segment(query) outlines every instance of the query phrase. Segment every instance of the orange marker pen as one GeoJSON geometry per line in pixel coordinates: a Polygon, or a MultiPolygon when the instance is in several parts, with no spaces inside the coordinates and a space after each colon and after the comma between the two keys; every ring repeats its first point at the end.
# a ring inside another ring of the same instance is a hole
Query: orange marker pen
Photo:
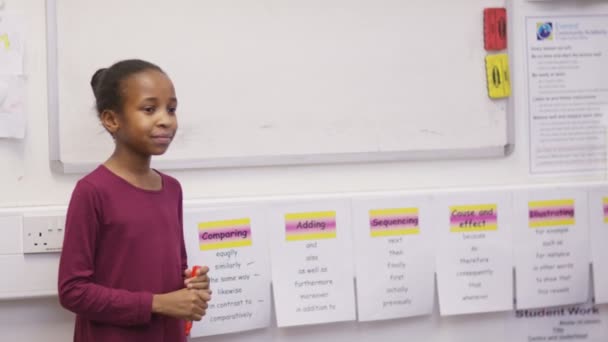
{"type": "MultiPolygon", "coordinates": [[[[186,336],[189,336],[193,325],[193,322],[191,321],[186,321],[185,328],[185,332],[186,336]]],[[[198,266],[196,265],[192,267],[191,278],[193,278],[195,277],[197,272],[201,269],[201,266],[198,266]]]]}

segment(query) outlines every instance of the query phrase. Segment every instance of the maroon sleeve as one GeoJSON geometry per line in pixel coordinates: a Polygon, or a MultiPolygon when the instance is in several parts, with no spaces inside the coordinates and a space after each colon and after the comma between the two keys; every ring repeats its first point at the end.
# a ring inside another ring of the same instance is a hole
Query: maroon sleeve
{"type": "Polygon", "coordinates": [[[67,213],[65,234],[60,261],[58,280],[58,289],[60,302],[63,307],[90,320],[121,326],[143,325],[149,322],[151,318],[153,293],[144,292],[135,292],[119,289],[108,288],[95,283],[95,257],[97,241],[99,235],[101,212],[100,200],[93,185],[85,181],[80,181],[74,189],[67,213]]]}

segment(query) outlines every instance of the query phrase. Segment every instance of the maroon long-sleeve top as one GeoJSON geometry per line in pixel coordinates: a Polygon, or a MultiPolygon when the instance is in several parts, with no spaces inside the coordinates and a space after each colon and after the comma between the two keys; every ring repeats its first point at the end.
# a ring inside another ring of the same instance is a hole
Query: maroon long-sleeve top
{"type": "Polygon", "coordinates": [[[183,321],[163,316],[152,314],[152,295],[174,291],[184,287],[183,272],[187,266],[182,225],[182,193],[180,185],[176,179],[161,173],[162,190],[153,191],[137,188],[118,176],[102,165],[79,181],[74,189],[67,214],[65,235],[60,263],[58,284],[60,301],[63,306],[76,314],[74,341],[101,342],[176,342],[185,341],[183,321]]]}

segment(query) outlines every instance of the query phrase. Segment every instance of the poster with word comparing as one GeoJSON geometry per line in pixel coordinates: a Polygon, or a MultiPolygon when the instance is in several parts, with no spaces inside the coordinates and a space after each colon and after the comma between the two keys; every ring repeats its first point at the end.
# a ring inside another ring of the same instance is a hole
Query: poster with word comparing
{"type": "Polygon", "coordinates": [[[608,187],[598,187],[590,191],[588,200],[590,225],[591,257],[592,258],[595,302],[599,304],[603,304],[608,303],[608,187]]]}
{"type": "Polygon", "coordinates": [[[270,323],[271,302],[269,254],[265,229],[265,217],[263,211],[255,208],[234,208],[185,210],[184,215],[184,231],[189,267],[196,265],[205,265],[209,267],[210,286],[213,293],[206,315],[201,322],[195,322],[191,333],[192,337],[215,335],[249,330],[267,327],[270,323]]]}
{"type": "Polygon", "coordinates": [[[440,315],[466,314],[509,310],[513,308],[512,235],[512,211],[510,194],[506,192],[464,192],[435,196],[433,203],[433,210],[436,221],[435,235],[438,241],[437,254],[437,273],[440,315]]]}
{"type": "Polygon", "coordinates": [[[569,341],[592,342],[603,342],[608,341],[608,321],[604,307],[594,305],[589,303],[579,305],[534,309],[515,310],[511,324],[507,324],[509,341],[516,342],[545,341],[569,341]]]}
{"type": "Polygon", "coordinates": [[[355,266],[357,285],[358,321],[369,321],[432,314],[434,300],[434,248],[431,218],[432,214],[428,207],[427,197],[418,197],[380,198],[363,198],[354,200],[352,205],[355,248],[355,266]]]}
{"type": "Polygon", "coordinates": [[[287,205],[276,205],[269,209],[269,221],[268,230],[271,252],[272,277],[277,324],[281,327],[355,320],[354,279],[350,211],[349,200],[321,201],[312,203],[294,203],[287,205]]]}
{"type": "Polygon", "coordinates": [[[589,285],[589,241],[587,197],[586,191],[575,189],[558,189],[552,190],[536,189],[534,190],[519,190],[514,193],[515,217],[516,223],[514,227],[514,255],[516,268],[517,309],[538,308],[587,302],[589,285]]]}

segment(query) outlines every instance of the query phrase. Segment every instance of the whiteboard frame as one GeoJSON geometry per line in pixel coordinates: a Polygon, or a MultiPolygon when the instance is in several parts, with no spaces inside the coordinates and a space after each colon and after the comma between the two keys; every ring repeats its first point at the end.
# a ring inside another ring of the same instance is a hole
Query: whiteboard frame
{"type": "MultiPolygon", "coordinates": [[[[177,160],[153,160],[153,167],[163,170],[222,168],[272,166],[309,165],[379,162],[449,160],[477,159],[501,157],[506,157],[512,154],[515,148],[514,107],[513,94],[507,99],[506,110],[506,135],[507,141],[504,146],[489,146],[471,149],[410,150],[406,151],[315,154],[270,156],[264,155],[242,157],[204,158],[177,160]]],[[[47,81],[49,156],[51,170],[58,173],[73,174],[82,174],[94,170],[98,163],[85,162],[81,163],[71,162],[67,163],[61,160],[60,120],[58,99],[59,95],[58,59],[57,46],[57,2],[62,0],[46,0],[47,42],[47,81]]],[[[507,52],[509,55],[511,67],[513,64],[511,51],[513,33],[512,22],[509,17],[508,34],[509,40],[507,52]]],[[[507,1],[505,5],[512,14],[512,1],[507,1]]],[[[515,72],[511,68],[511,76],[515,72]]]]}

